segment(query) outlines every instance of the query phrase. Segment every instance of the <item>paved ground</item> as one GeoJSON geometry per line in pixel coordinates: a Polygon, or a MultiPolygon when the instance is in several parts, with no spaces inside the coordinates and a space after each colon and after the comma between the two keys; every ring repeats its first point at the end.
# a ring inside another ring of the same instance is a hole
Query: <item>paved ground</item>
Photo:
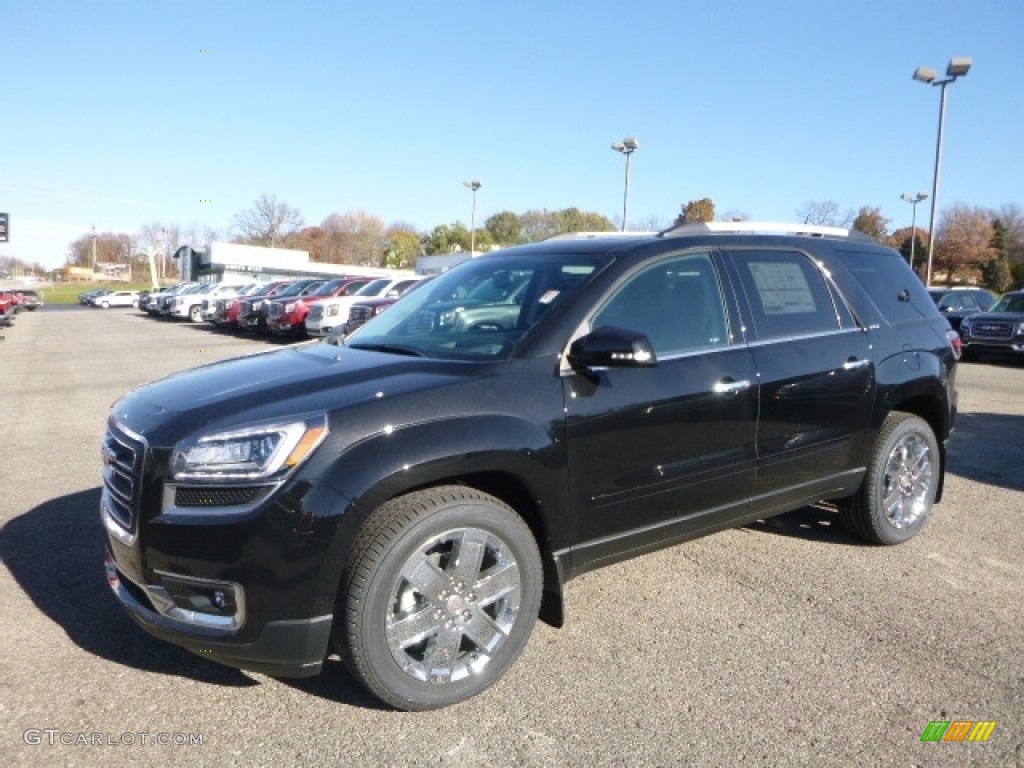
{"type": "Polygon", "coordinates": [[[809,509],[588,574],[568,586],[569,626],[559,631],[539,624],[521,660],[499,684],[481,697],[445,711],[410,715],[382,709],[350,680],[337,661],[318,679],[288,682],[229,670],[152,639],[133,626],[108,593],[102,570],[103,546],[97,516],[100,471],[99,444],[109,406],[123,391],[159,376],[224,357],[270,349],[273,345],[146,318],[135,310],[47,309],[20,316],[0,348],[0,645],[0,766],[20,765],[657,766],[693,765],[850,766],[1024,765],[1024,519],[1024,365],[963,364],[960,375],[962,417],[952,450],[946,500],[920,537],[896,549],[864,546],[841,531],[827,512],[809,509]],[[930,720],[996,720],[988,743],[921,743],[920,737],[930,720]]]}

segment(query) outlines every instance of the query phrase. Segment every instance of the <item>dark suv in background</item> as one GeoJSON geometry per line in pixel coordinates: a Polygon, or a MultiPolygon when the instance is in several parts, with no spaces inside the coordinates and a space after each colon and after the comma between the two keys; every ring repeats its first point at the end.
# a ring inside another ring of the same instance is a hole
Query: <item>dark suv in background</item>
{"type": "Polygon", "coordinates": [[[1006,293],[986,311],[973,314],[964,319],[960,327],[964,359],[973,359],[984,353],[1021,358],[1024,354],[1024,290],[1006,293]]]}
{"type": "Polygon", "coordinates": [[[317,674],[329,652],[337,652],[358,680],[391,706],[412,711],[446,706],[477,694],[495,682],[520,654],[537,618],[561,625],[565,583],[590,569],[822,501],[835,505],[840,520],[859,537],[877,544],[903,543],[921,530],[942,493],[947,441],[955,423],[958,338],[898,252],[837,229],[732,223],[684,226],[655,235],[566,236],[470,259],[411,292],[340,345],[310,344],[202,367],[141,387],[113,405],[103,446],[101,516],[108,543],[107,580],[126,611],[151,634],[223,663],[282,677],[317,674]]]}
{"type": "Polygon", "coordinates": [[[954,330],[959,330],[963,318],[969,315],[988,310],[996,301],[998,297],[992,292],[986,289],[973,287],[960,287],[944,288],[930,287],[928,291],[939,310],[947,319],[954,330]]]}

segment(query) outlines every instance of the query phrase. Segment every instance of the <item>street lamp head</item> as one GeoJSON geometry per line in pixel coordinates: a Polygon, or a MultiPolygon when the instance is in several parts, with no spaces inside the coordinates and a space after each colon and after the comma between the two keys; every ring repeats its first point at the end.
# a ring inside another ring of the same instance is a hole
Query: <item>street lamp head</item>
{"type": "Polygon", "coordinates": [[[926,67],[920,67],[913,73],[913,79],[929,84],[930,84],[936,80],[938,76],[937,72],[933,69],[926,67]]]}
{"type": "Polygon", "coordinates": [[[463,184],[475,192],[482,187],[481,181],[477,180],[471,180],[469,181],[464,181],[463,184]]]}
{"type": "Polygon", "coordinates": [[[901,199],[907,202],[914,204],[918,203],[928,198],[928,194],[922,192],[915,195],[909,193],[905,193],[901,194],[901,199]]]}
{"type": "Polygon", "coordinates": [[[966,75],[971,67],[973,60],[969,57],[955,57],[950,60],[946,70],[947,77],[953,78],[966,75]]]}
{"type": "Polygon", "coordinates": [[[627,155],[638,149],[639,145],[638,139],[634,137],[626,137],[621,141],[617,141],[612,144],[611,148],[616,151],[627,155]]]}

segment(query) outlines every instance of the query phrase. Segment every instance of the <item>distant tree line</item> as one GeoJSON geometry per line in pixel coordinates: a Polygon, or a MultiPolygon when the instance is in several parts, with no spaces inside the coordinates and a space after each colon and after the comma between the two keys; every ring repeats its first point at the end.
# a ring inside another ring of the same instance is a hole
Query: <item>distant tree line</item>
{"type": "MultiPolygon", "coordinates": [[[[298,209],[266,193],[233,217],[230,228],[220,231],[196,223],[187,229],[175,224],[150,223],[133,235],[110,232],[86,233],[69,245],[67,260],[69,266],[89,266],[96,263],[137,263],[140,276],[148,276],[148,260],[139,257],[151,249],[160,255],[157,267],[160,278],[175,277],[178,265],[168,258],[180,245],[205,243],[218,239],[239,243],[305,250],[317,262],[411,268],[419,256],[470,250],[472,244],[480,251],[538,241],[560,233],[576,231],[614,231],[617,225],[606,216],[572,207],[558,210],[533,209],[520,213],[501,211],[487,218],[474,234],[461,220],[440,224],[425,232],[401,220],[388,224],[374,214],[360,210],[331,214],[317,225],[307,225],[298,209]]],[[[933,277],[948,284],[983,283],[1000,292],[1024,284],[1024,212],[1018,204],[1005,204],[995,211],[958,204],[941,211],[935,235],[933,277]]],[[[902,252],[909,262],[913,242],[915,271],[924,278],[930,233],[920,227],[889,229],[890,221],[882,216],[880,207],[843,208],[833,200],[807,202],[795,211],[797,222],[853,228],[902,252]]],[[[651,216],[639,229],[659,230],[674,224],[703,221],[749,219],[743,211],[729,210],[717,217],[714,200],[702,197],[683,204],[674,222],[667,223],[651,216]]],[[[17,273],[44,268],[0,257],[0,268],[17,273]]]]}

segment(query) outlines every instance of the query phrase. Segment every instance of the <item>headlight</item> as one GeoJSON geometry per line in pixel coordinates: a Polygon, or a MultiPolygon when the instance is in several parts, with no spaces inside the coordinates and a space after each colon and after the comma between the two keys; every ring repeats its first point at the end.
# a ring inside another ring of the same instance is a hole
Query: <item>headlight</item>
{"type": "Polygon", "coordinates": [[[326,437],[328,431],[326,415],[321,413],[292,420],[259,423],[235,429],[204,434],[181,441],[174,448],[170,468],[171,480],[260,480],[275,479],[289,473],[307,459],[326,437]]]}
{"type": "Polygon", "coordinates": [[[289,302],[285,304],[283,310],[286,314],[294,311],[296,307],[296,302],[292,301],[294,302],[289,302]]]}
{"type": "Polygon", "coordinates": [[[339,307],[336,305],[329,305],[325,308],[324,315],[327,316],[336,316],[339,312],[339,307]]]}

